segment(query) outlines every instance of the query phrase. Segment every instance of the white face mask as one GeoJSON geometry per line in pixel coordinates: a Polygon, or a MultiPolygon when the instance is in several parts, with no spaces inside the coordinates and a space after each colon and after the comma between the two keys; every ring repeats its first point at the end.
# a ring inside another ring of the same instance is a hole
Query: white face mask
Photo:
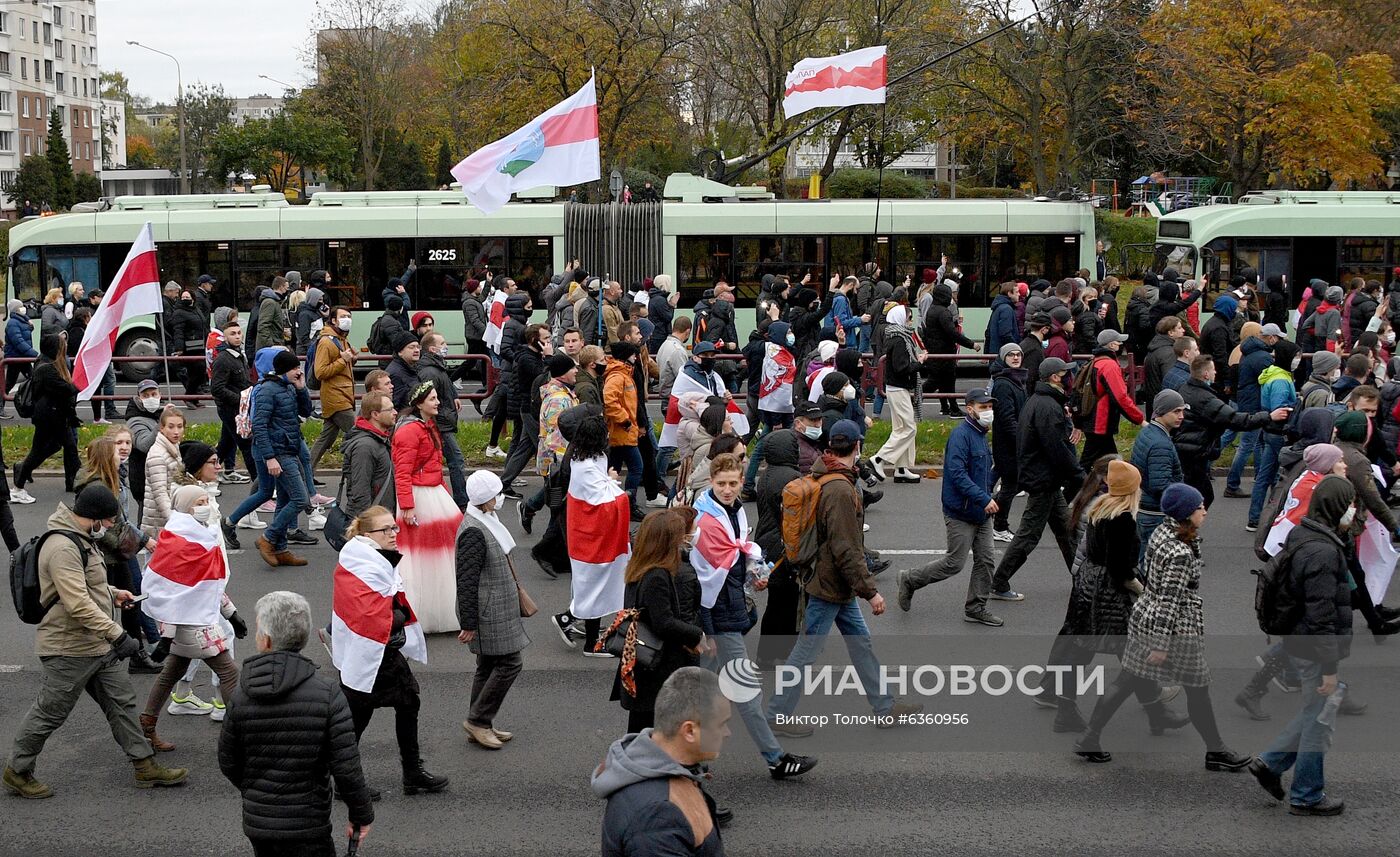
{"type": "Polygon", "coordinates": [[[337,329],[347,333],[351,330],[352,320],[349,318],[342,318],[337,321],[337,329]]]}
{"type": "Polygon", "coordinates": [[[842,391],[842,396],[845,401],[853,401],[856,397],[856,390],[854,386],[847,384],[842,391]]]}
{"type": "Polygon", "coordinates": [[[1329,380],[1334,382],[1340,379],[1341,373],[1340,368],[1332,372],[1328,377],[1329,380]]]}
{"type": "Polygon", "coordinates": [[[977,414],[977,419],[980,424],[985,427],[989,427],[993,424],[994,418],[994,413],[991,409],[990,410],[982,411],[977,414]]]}
{"type": "Polygon", "coordinates": [[[435,349],[434,350],[436,354],[441,357],[446,358],[450,352],[450,350],[448,346],[445,345],[435,349]]]}
{"type": "Polygon", "coordinates": [[[205,505],[194,507],[191,512],[191,516],[201,523],[207,524],[213,519],[214,513],[214,507],[210,505],[206,504],[205,505]]]}
{"type": "Polygon", "coordinates": [[[488,513],[493,515],[498,513],[503,508],[505,501],[505,497],[503,493],[496,495],[494,500],[494,504],[492,512],[488,513]]]}
{"type": "Polygon", "coordinates": [[[803,435],[812,440],[819,440],[822,434],[822,428],[819,426],[810,426],[803,429],[803,435]]]}
{"type": "Polygon", "coordinates": [[[1391,331],[1385,335],[1385,340],[1386,344],[1390,345],[1394,344],[1396,340],[1396,336],[1395,332],[1391,331]]]}
{"type": "Polygon", "coordinates": [[[160,396],[155,397],[143,397],[138,400],[139,405],[145,410],[150,413],[154,413],[160,410],[162,406],[160,396]]]}
{"type": "Polygon", "coordinates": [[[90,536],[94,539],[99,539],[103,537],[107,531],[108,528],[99,522],[94,528],[90,530],[90,536]]]}
{"type": "Polygon", "coordinates": [[[18,315],[22,317],[27,316],[27,308],[24,306],[20,306],[17,310],[18,315]]]}
{"type": "Polygon", "coordinates": [[[1355,518],[1356,510],[1355,506],[1350,506],[1347,510],[1341,517],[1339,523],[1341,527],[1349,527],[1355,518]]]}

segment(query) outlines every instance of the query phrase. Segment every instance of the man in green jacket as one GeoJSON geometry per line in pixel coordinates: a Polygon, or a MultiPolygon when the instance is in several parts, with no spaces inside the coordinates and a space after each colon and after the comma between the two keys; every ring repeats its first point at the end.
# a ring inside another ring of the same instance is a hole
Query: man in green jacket
{"type": "Polygon", "coordinates": [[[179,785],[188,777],[185,769],[163,767],[153,759],[154,752],[137,721],[136,697],[127,671],[121,661],[139,652],[141,643],[128,635],[113,617],[113,608],[134,609],[132,593],[108,586],[104,559],[94,540],[115,524],[121,513],[117,499],[106,486],[94,481],[78,495],[71,510],[61,502],[48,521],[49,536],[40,547],[38,561],[41,604],[51,605],[37,627],[35,648],[41,661],[42,677],[38,696],[21,725],[2,781],[6,790],[25,799],[51,798],[53,790],[33,777],[37,759],[49,737],[64,724],[84,691],[103,709],[114,737],[133,764],[138,788],[179,785]]]}
{"type": "Polygon", "coordinates": [[[279,276],[274,278],[270,289],[271,293],[265,292],[258,309],[258,317],[256,329],[256,346],[254,353],[263,348],[273,346],[288,346],[291,340],[291,327],[284,300],[290,287],[287,280],[279,276]]]}

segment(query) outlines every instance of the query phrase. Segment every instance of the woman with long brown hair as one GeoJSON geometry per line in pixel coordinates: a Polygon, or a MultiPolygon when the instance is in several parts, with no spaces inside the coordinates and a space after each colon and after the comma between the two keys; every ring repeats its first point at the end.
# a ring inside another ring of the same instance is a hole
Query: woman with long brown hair
{"type": "Polygon", "coordinates": [[[41,338],[41,356],[30,380],[34,404],[33,422],[35,433],[30,452],[22,462],[16,465],[14,487],[21,490],[38,467],[55,452],[63,451],[65,491],[72,493],[80,462],[76,431],[79,421],[76,408],[78,389],[73,385],[67,358],[67,333],[62,332],[41,338]]]}
{"type": "MultiPolygon", "coordinates": [[[[681,553],[693,533],[696,511],[683,506],[650,513],[643,520],[633,541],[634,549],[625,570],[624,610],[637,610],[637,620],[648,628],[661,643],[660,655],[654,667],[645,669],[624,658],[620,663],[610,699],[618,700],[629,714],[627,732],[635,733],[652,726],[656,695],[669,676],[682,667],[696,665],[707,644],[703,630],[695,623],[683,619],[676,577],[681,565],[681,553]]],[[[625,633],[625,628],[618,628],[615,633],[625,633]]]]}

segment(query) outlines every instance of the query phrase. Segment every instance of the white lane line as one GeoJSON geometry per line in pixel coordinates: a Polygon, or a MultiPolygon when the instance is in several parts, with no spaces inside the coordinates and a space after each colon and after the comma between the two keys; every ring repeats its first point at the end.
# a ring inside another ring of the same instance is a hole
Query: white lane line
{"type": "Polygon", "coordinates": [[[892,549],[894,550],[871,548],[882,556],[897,555],[944,555],[948,552],[943,549],[892,549]]]}
{"type": "Polygon", "coordinates": [[[0,674],[15,673],[22,671],[22,665],[18,665],[0,664],[0,674]]]}

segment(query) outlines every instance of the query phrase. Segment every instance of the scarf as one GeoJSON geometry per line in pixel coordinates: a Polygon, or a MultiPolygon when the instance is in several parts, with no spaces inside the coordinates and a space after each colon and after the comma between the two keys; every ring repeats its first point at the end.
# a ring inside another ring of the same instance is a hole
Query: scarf
{"type": "Polygon", "coordinates": [[[499,544],[505,554],[509,554],[515,546],[515,541],[495,512],[488,513],[483,511],[473,504],[468,504],[466,508],[466,514],[481,523],[491,534],[499,544]]]}

